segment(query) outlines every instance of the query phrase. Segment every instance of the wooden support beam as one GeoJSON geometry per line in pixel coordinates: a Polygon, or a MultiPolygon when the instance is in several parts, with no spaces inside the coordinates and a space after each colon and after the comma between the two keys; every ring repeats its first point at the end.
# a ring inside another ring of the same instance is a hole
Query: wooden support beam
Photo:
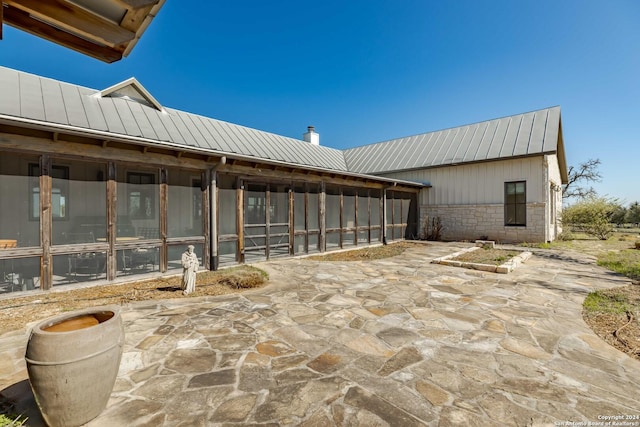
{"type": "Polygon", "coordinates": [[[122,5],[122,6],[126,8],[137,9],[145,7],[152,6],[158,3],[158,0],[118,0],[116,1],[122,5]]]}
{"type": "Polygon", "coordinates": [[[218,266],[217,235],[217,172],[213,169],[201,173],[202,216],[203,226],[203,233],[205,240],[203,254],[203,259],[204,267],[209,270],[217,270],[218,266]]]}
{"type": "Polygon", "coordinates": [[[39,179],[40,193],[40,237],[43,253],[40,264],[41,289],[46,290],[51,289],[52,285],[52,281],[53,267],[51,251],[52,237],[52,193],[51,160],[50,156],[46,155],[42,155],[40,159],[40,175],[39,179]]]}
{"type": "Polygon", "coordinates": [[[143,146],[142,149],[142,153],[145,154],[147,153],[149,147],[147,146],[143,146]]]}
{"type": "Polygon", "coordinates": [[[159,219],[160,237],[162,240],[162,244],[160,250],[159,270],[163,273],[167,271],[168,267],[168,252],[166,243],[168,230],[168,170],[165,168],[160,168],[159,172],[160,182],[159,194],[160,198],[159,211],[159,219]]]}
{"type": "Polygon", "coordinates": [[[119,25],[86,10],[70,2],[59,0],[2,0],[11,8],[16,8],[27,13],[32,17],[39,21],[45,22],[62,30],[98,44],[113,47],[127,43],[134,39],[136,33],[123,28],[119,25]]]}
{"type": "Polygon", "coordinates": [[[64,139],[65,135],[60,133],[57,144],[51,144],[49,139],[13,134],[0,133],[0,149],[22,151],[28,146],[28,151],[51,154],[77,157],[94,160],[121,161],[143,165],[156,164],[168,167],[173,167],[202,170],[207,167],[203,161],[186,157],[179,159],[169,151],[164,154],[153,152],[142,154],[140,148],[130,149],[115,148],[112,141],[103,140],[101,145],[95,145],[100,143],[100,140],[90,140],[92,144],[87,143],[69,142],[64,139]]]}
{"type": "Polygon", "coordinates": [[[237,196],[236,203],[236,208],[237,212],[236,219],[236,225],[238,237],[237,257],[236,258],[239,263],[244,263],[244,186],[242,181],[238,177],[237,184],[237,188],[236,192],[237,196]]]}
{"type": "Polygon", "coordinates": [[[120,26],[125,29],[135,32],[137,32],[144,24],[145,19],[154,17],[149,15],[154,5],[148,5],[143,7],[135,8],[129,8],[120,23],[120,26]]]}
{"type": "Polygon", "coordinates": [[[293,188],[289,190],[288,194],[289,210],[288,214],[289,218],[288,217],[289,225],[289,255],[292,256],[294,255],[295,230],[294,205],[294,192],[293,188]]]}
{"type": "Polygon", "coordinates": [[[121,59],[124,48],[120,46],[112,48],[98,44],[62,30],[40,21],[31,17],[28,12],[14,8],[6,8],[4,11],[4,22],[26,32],[61,45],[89,56],[108,63],[112,63],[121,59]]]}
{"type": "Polygon", "coordinates": [[[319,246],[319,250],[323,253],[326,249],[326,185],[323,180],[320,185],[319,202],[319,215],[320,227],[319,246]]]}
{"type": "Polygon", "coordinates": [[[117,253],[115,249],[115,244],[117,228],[116,229],[117,213],[117,188],[116,163],[110,160],[107,167],[107,194],[107,234],[106,236],[109,247],[107,255],[107,280],[111,281],[116,278],[117,270],[117,253]]]}

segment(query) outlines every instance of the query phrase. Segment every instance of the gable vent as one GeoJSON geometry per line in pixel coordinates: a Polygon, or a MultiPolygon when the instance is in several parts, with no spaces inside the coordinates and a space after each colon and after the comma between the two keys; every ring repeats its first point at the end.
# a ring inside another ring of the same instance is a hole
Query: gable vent
{"type": "Polygon", "coordinates": [[[164,111],[163,106],[133,77],[101,91],[96,95],[103,98],[106,97],[121,98],[137,102],[146,106],[157,109],[159,111],[164,111]]]}

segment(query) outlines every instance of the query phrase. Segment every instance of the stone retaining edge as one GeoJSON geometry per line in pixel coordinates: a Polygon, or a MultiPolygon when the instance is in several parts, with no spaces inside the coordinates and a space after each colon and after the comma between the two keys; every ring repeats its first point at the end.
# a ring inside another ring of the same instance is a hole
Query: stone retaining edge
{"type": "Polygon", "coordinates": [[[481,246],[476,246],[442,257],[436,258],[430,262],[443,265],[459,267],[489,272],[493,272],[501,274],[508,274],[532,256],[532,252],[525,251],[515,256],[504,263],[498,266],[487,264],[476,263],[457,261],[452,259],[466,253],[481,249],[481,246]]]}

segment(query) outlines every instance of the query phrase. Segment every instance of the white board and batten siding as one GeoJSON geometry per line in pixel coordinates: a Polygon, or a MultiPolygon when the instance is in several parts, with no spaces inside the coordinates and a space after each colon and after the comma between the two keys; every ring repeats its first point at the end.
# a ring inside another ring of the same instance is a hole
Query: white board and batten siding
{"type": "MultiPolygon", "coordinates": [[[[545,189],[545,178],[543,174],[543,156],[537,156],[490,162],[485,162],[390,173],[383,176],[387,177],[420,182],[429,182],[432,188],[422,190],[420,198],[420,205],[463,205],[496,204],[504,203],[504,182],[526,181],[527,203],[544,203],[546,194],[545,189]]],[[[558,181],[559,183],[559,170],[557,170],[558,181]]]]}
{"type": "MultiPolygon", "coordinates": [[[[544,164],[546,159],[543,155],[464,164],[385,174],[386,177],[430,183],[433,187],[422,190],[420,194],[420,223],[422,228],[430,218],[440,217],[444,227],[442,238],[446,240],[470,240],[485,238],[502,242],[519,242],[524,241],[535,242],[553,239],[556,228],[550,224],[551,212],[547,210],[551,193],[547,179],[548,169],[544,164]],[[527,217],[525,226],[507,226],[504,222],[504,199],[505,182],[526,181],[527,217]]],[[[560,173],[554,169],[553,175],[560,173]]]]}

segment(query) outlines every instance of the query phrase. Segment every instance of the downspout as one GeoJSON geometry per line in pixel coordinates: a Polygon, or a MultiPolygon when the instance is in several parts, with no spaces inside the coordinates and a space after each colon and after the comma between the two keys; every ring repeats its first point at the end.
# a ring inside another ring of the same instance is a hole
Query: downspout
{"type": "Polygon", "coordinates": [[[218,209],[217,173],[218,169],[226,164],[226,156],[222,156],[218,162],[212,167],[209,170],[210,181],[208,186],[210,198],[209,204],[210,208],[210,222],[209,226],[210,238],[209,246],[210,260],[210,269],[214,271],[218,270],[219,262],[217,239],[218,233],[218,209]]]}

